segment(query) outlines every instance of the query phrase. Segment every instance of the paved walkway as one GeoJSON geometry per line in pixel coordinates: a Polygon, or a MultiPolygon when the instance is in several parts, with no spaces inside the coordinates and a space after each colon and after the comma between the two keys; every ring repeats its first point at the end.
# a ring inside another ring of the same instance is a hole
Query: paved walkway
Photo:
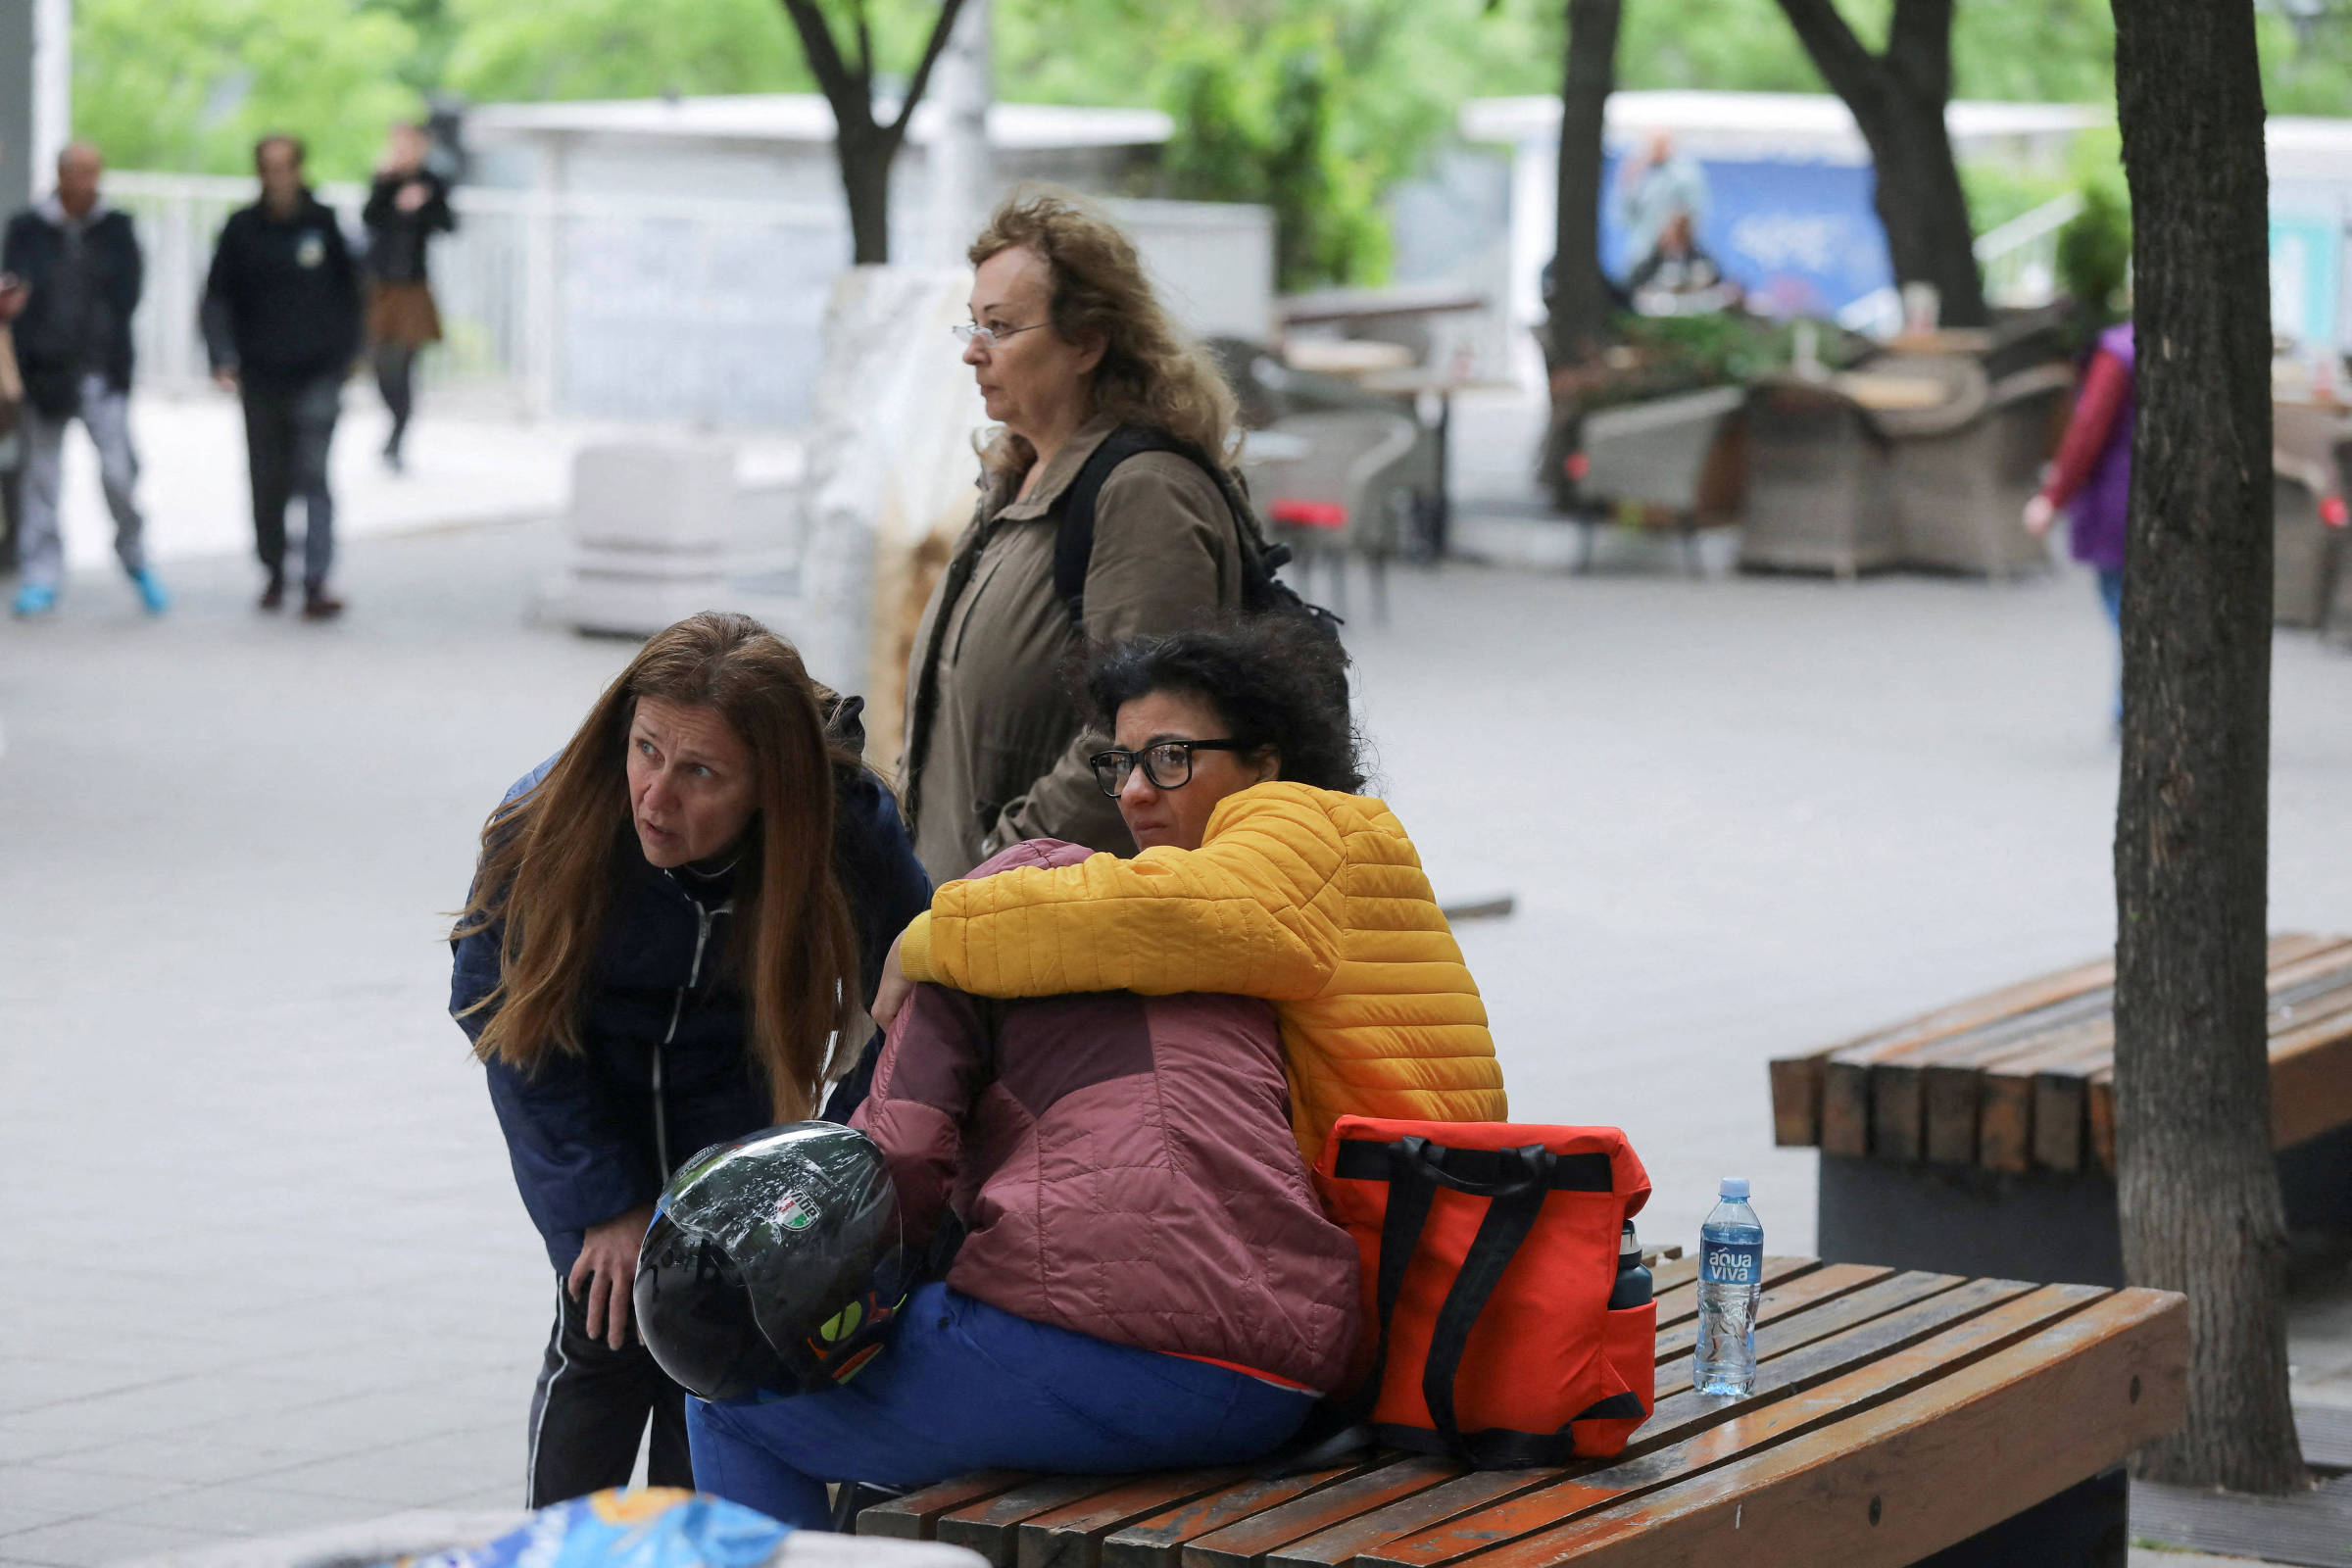
{"type": "MultiPolygon", "coordinates": [[[[354,383],[329,460],[341,540],[547,517],[563,512],[568,498],[571,461],[580,446],[601,440],[647,435],[642,427],[487,417],[465,403],[448,410],[427,389],[422,416],[410,428],[405,473],[390,473],[379,457],[390,420],[373,395],[354,383]]],[[[133,402],[133,432],[145,478],[140,489],[150,550],[170,584],[175,563],[195,558],[250,555],[253,537],[241,416],[233,396],[207,391],[183,395],[140,394],[133,402]]],[[[95,598],[127,600],[128,590],[114,583],[113,529],[100,496],[95,454],[77,425],[70,435],[62,506],[69,568],[102,568],[95,598]]],[[[799,471],[798,441],[773,437],[739,441],[740,468],[746,478],[786,479],[799,471]]]]}
{"type": "MultiPolygon", "coordinates": [[[[0,1276],[0,1563],[83,1564],[419,1506],[504,1507],[518,1499],[525,1404],[553,1290],[474,1073],[447,1017],[443,916],[463,896],[479,820],[508,781],[557,746],[629,649],[528,625],[522,610],[557,558],[554,528],[532,524],[354,540],[344,576],[354,612],[327,628],[251,612],[252,565],[235,553],[179,556],[172,615],[147,622],[98,570],[46,624],[0,623],[0,1182],[14,1265],[0,1276]]],[[[2115,768],[2102,715],[2109,655],[2087,585],[2067,575],[2004,589],[1921,579],[1829,582],[1460,569],[1399,575],[1392,620],[1351,624],[1382,781],[1445,889],[1514,891],[1518,914],[1464,927],[1522,1116],[1624,1123],[1658,1184],[1643,1235],[1689,1243],[1717,1175],[1747,1171],[1774,1248],[1810,1246],[1813,1156],[1770,1148],[1762,1059],[2101,949],[2112,931],[2107,866],[2115,768]]],[[[2352,924],[2352,659],[2288,635],[2278,643],[2272,914],[2278,928],[2352,924]]],[[[2352,1302],[2338,1298],[2297,1317],[2298,1397],[2352,1403],[2352,1302]]],[[[1543,536],[1494,523],[1491,544],[1543,536]]],[[[457,448],[420,441],[420,469],[457,448]]]]}

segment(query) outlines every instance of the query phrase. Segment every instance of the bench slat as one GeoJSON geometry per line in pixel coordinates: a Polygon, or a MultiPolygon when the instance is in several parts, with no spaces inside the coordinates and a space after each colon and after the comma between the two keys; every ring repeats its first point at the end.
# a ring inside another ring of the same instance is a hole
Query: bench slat
{"type": "MultiPolygon", "coordinates": [[[[1695,1319],[1697,1312],[1695,1280],[1688,1281],[1664,1291],[1657,1290],[1653,1273],[1653,1301],[1657,1308],[1657,1323],[1660,1330],[1695,1319]]],[[[1761,1283],[1767,1287],[1806,1274],[1823,1266],[1817,1260],[1809,1258],[1767,1256],[1762,1260],[1761,1283]]]]}
{"type": "MultiPolygon", "coordinates": [[[[2051,1169],[2079,1169],[2084,1159],[2088,1095],[2054,1079],[2046,1084],[2016,1081],[2072,1068],[2086,1078],[2102,1063],[2101,1038],[2111,1044],[2113,960],[2102,959],[1993,991],[1832,1048],[1770,1063],[1776,1145],[1815,1144],[1829,1153],[2023,1171],[2037,1163],[2051,1169]]],[[[2267,952],[2268,985],[2276,1004],[2289,990],[2315,996],[2352,984],[2352,938],[2292,933],[2272,937],[2267,952]]]]}
{"type": "Polygon", "coordinates": [[[1693,1254],[1662,1262],[1652,1269],[1654,1295],[1696,1281],[1697,1257],[1693,1254]]]}
{"type": "MultiPolygon", "coordinates": [[[[2114,968],[2111,956],[2013,985],[1937,1009],[1886,1030],[1800,1058],[1820,1062],[1817,1112],[1812,1116],[1817,1144],[1827,1152],[1858,1156],[1872,1152],[1869,1062],[2012,1016],[2062,1002],[2113,983],[2114,968]]],[[[1785,1118],[1792,1131],[1806,1119],[1794,1105],[1785,1109],[1775,1098],[1776,1142],[1785,1118]]],[[[1793,1090],[1805,1074],[1787,1075],[1793,1090]]]]}
{"type": "Polygon", "coordinates": [[[937,1518],[953,1510],[1007,1491],[1029,1479],[1025,1473],[1008,1471],[980,1471],[947,1481],[860,1510],[856,1521],[857,1534],[896,1539],[932,1540],[937,1518]]]}
{"type": "Polygon", "coordinates": [[[2110,1294],[2097,1286],[2049,1286],[2015,1298],[1903,1349],[1886,1352],[1848,1371],[1780,1398],[1740,1408],[1727,1418],[1664,1446],[1631,1445],[1625,1457],[1529,1489],[1494,1506],[1461,1513],[1436,1529],[1367,1549],[1365,1568],[1376,1562],[1430,1568],[1557,1525],[1579,1514],[1649,1493],[1926,1385],[2028,1338],[2110,1294]]]}
{"type": "Polygon", "coordinates": [[[1017,1568],[1099,1568],[1102,1538],[1123,1526],[1161,1514],[1173,1507],[1250,1478],[1247,1467],[1229,1466],[1220,1468],[1158,1473],[1135,1477],[1104,1492],[1022,1521],[1015,1529],[1014,1562],[1017,1568]]]}
{"type": "Polygon", "coordinates": [[[1460,1474],[1462,1467],[1449,1460],[1416,1454],[1348,1479],[1296,1500],[1235,1522],[1185,1546],[1181,1558],[1182,1568],[1245,1568],[1274,1549],[1460,1474]]]}
{"type": "Polygon", "coordinates": [[[1226,1526],[1392,1462],[1394,1455],[1375,1455],[1354,1463],[1280,1480],[1250,1481],[1215,1492],[1108,1535],[1102,1544],[1102,1568],[1175,1568],[1184,1545],[1226,1526]]]}
{"type": "MultiPolygon", "coordinates": [[[[1767,1268],[1758,1321],[1776,1321],[1879,1283],[1895,1272],[1890,1268],[1877,1265],[1829,1264],[1776,1284],[1767,1268]]],[[[1660,1329],[1656,1343],[1656,1359],[1659,1363],[1692,1350],[1697,1325],[1695,1306],[1673,1327],[1660,1329]]]]}
{"type": "Polygon", "coordinates": [[[935,1539],[975,1550],[999,1568],[1013,1568],[1016,1527],[1023,1521],[1108,1491],[1133,1478],[1114,1475],[1042,1475],[1028,1478],[1006,1492],[941,1514],[935,1522],[935,1539]]]}
{"type": "Polygon", "coordinates": [[[2287,1148],[2352,1120],[2352,1004],[2344,1010],[2311,1019],[2271,1040],[2272,1139],[2274,1150],[2287,1148]]]}
{"type": "MultiPolygon", "coordinates": [[[[1989,1069],[1982,1092],[1988,1105],[1996,1099],[2011,1104],[2029,1101],[2034,1164],[2070,1173],[2082,1169],[2086,1150],[2097,1160],[2099,1148],[2112,1149],[2111,1104],[2099,1107],[2102,1124],[2094,1131],[2088,1123],[2092,1074],[2112,1062],[2114,1029],[2112,1013],[2050,1040],[2042,1053],[1989,1069]],[[2031,1086],[2015,1081],[2031,1075],[2031,1086]]],[[[2292,1028],[2297,1017],[2316,1017],[2340,998],[2352,1005],[2352,942],[2331,938],[2298,938],[2274,942],[2274,965],[2266,978],[2274,1054],[2280,1030],[2292,1028]],[[2282,963],[2276,960],[2281,944],[2290,941],[2319,944],[2318,950],[2282,963]]],[[[2016,1169],[2015,1164],[1983,1159],[1987,1168],[2016,1169]]]]}
{"type": "Polygon", "coordinates": [[[2173,1294],[2133,1290],[2108,1297],[2011,1347],[1913,1392],[1637,1499],[1526,1537],[1468,1559],[1479,1568],[1550,1568],[1568,1561],[1599,1568],[1677,1561],[1760,1565],[1789,1561],[1789,1543],[1803,1541],[1804,1560],[1856,1568],[1901,1568],[2110,1467],[2142,1444],[2175,1429],[2184,1416],[2188,1331],[2185,1299],[2173,1294]]]}
{"type": "MultiPolygon", "coordinates": [[[[1960,1276],[1908,1271],[1790,1317],[1758,1323],[1755,1346],[1761,1363],[1964,1286],[1960,1276]]],[[[1658,1365],[1654,1396],[1660,1403],[1690,1389],[1693,1366],[1690,1354],[1685,1353],[1658,1365]]]]}

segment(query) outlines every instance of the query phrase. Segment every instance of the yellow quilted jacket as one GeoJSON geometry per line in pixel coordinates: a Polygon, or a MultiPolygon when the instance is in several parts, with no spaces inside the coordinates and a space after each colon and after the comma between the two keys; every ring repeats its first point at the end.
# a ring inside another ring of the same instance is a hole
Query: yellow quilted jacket
{"type": "Polygon", "coordinates": [[[904,936],[900,960],[907,977],[1006,1000],[1118,989],[1144,994],[1231,993],[1272,1001],[1280,1014],[1296,1137],[1311,1164],[1340,1114],[1461,1121],[1507,1120],[1505,1098],[1483,1004],[1407,835],[1382,801],[1277,780],[1239,792],[1217,805],[1199,851],[1153,847],[1127,860],[1101,853],[1074,866],[1020,869],[944,885],[904,936]]]}

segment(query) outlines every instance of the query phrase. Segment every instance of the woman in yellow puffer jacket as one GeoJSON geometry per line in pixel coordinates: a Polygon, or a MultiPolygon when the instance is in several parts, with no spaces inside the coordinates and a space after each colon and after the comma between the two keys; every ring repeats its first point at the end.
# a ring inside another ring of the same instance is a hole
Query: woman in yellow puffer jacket
{"type": "Polygon", "coordinates": [[[1360,794],[1343,654],[1334,641],[1289,617],[1273,616],[1130,641],[1098,656],[1087,675],[1088,698],[1117,743],[1091,760],[1142,850],[1130,860],[1100,853],[1078,864],[948,882],[901,938],[874,1015],[886,1024],[909,983],[928,981],[1007,1000],[1102,991],[1239,993],[1278,1005],[1297,1138],[1311,1164],[1340,1114],[1479,1122],[1507,1119],[1504,1092],[1482,1002],[1403,827],[1381,801],[1360,794]]]}

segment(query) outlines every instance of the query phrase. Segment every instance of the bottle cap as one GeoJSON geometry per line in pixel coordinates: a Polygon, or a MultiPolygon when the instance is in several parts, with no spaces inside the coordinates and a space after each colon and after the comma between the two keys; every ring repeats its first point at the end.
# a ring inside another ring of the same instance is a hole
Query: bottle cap
{"type": "Polygon", "coordinates": [[[1750,1180],[1744,1177],[1724,1177],[1720,1182],[1719,1197],[1724,1200],[1746,1201],[1750,1195],[1750,1180]]]}

